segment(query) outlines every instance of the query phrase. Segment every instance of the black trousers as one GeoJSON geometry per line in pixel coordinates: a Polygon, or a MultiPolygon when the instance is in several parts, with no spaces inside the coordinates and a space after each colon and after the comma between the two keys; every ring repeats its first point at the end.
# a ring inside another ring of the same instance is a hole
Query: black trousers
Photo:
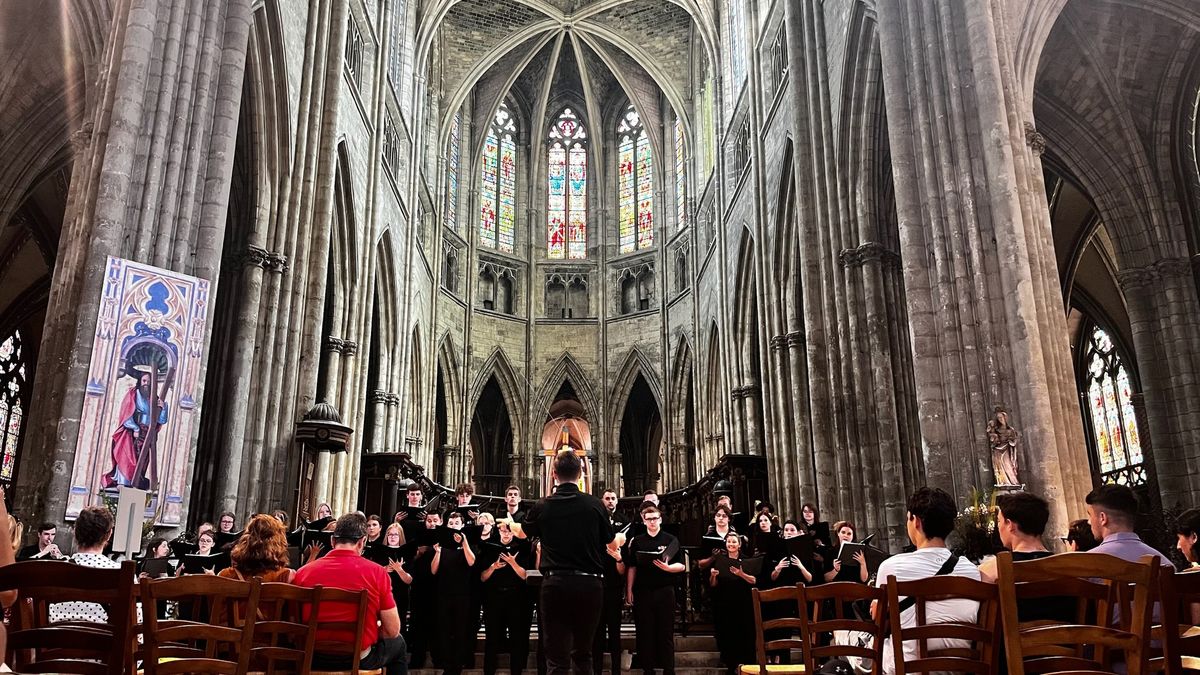
{"type": "Polygon", "coordinates": [[[654,669],[661,668],[665,675],[674,675],[674,642],[675,593],[673,585],[655,589],[635,589],[633,611],[636,628],[636,645],[640,668],[647,673],[653,673],[654,669]]]}
{"type": "Polygon", "coordinates": [[[485,647],[483,668],[485,675],[494,675],[497,670],[499,653],[506,651],[510,656],[510,670],[514,675],[518,675],[525,667],[529,652],[529,643],[532,619],[532,608],[525,587],[500,590],[486,589],[483,606],[485,629],[485,647]]]}
{"type": "Polygon", "coordinates": [[[404,625],[404,635],[410,656],[409,667],[413,669],[419,669],[424,667],[427,655],[431,648],[431,640],[436,617],[432,589],[433,580],[423,579],[419,585],[415,584],[411,590],[409,610],[410,618],[404,625]]]}
{"type": "Polygon", "coordinates": [[[603,669],[605,651],[609,653],[611,664],[611,671],[614,675],[620,672],[621,647],[620,642],[621,615],[624,602],[624,589],[605,587],[602,609],[593,644],[593,675],[600,675],[603,669]]]}
{"type": "Polygon", "coordinates": [[[468,594],[461,595],[440,595],[437,599],[437,614],[434,657],[435,666],[439,667],[449,675],[459,675],[467,664],[468,652],[473,655],[475,647],[476,634],[472,632],[474,623],[470,618],[471,599],[468,594]]]}
{"type": "Polygon", "coordinates": [[[541,591],[541,610],[544,614],[543,626],[545,639],[541,644],[546,654],[548,675],[562,675],[572,672],[576,675],[592,675],[592,645],[603,604],[603,586],[601,578],[581,576],[549,576],[543,581],[541,591]]]}

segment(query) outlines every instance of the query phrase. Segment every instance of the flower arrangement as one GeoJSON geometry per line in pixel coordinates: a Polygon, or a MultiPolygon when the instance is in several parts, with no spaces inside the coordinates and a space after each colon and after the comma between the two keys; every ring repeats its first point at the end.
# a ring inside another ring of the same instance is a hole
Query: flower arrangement
{"type": "Polygon", "coordinates": [[[980,490],[972,486],[967,505],[960,511],[957,517],[949,545],[954,553],[978,563],[985,557],[994,554],[999,548],[996,531],[994,493],[980,490]]]}

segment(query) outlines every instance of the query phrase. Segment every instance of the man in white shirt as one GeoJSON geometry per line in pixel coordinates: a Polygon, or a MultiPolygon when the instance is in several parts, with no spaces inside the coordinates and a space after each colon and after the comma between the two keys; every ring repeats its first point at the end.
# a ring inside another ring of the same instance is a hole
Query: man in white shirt
{"type": "MultiPolygon", "coordinates": [[[[878,569],[877,586],[885,586],[890,575],[899,581],[909,581],[936,576],[949,559],[952,553],[946,548],[945,538],[952,530],[958,511],[952,497],[941,489],[923,487],[910,496],[907,503],[907,533],[916,550],[910,553],[899,554],[885,560],[878,569]]],[[[926,623],[953,622],[975,622],[979,608],[977,602],[969,600],[944,600],[926,604],[926,623]]],[[[979,569],[967,559],[959,558],[953,568],[946,570],[945,574],[980,580],[979,569]]],[[[892,675],[895,671],[894,653],[890,638],[884,643],[882,669],[883,675],[892,675]]],[[[935,649],[970,646],[961,640],[929,640],[928,648],[935,649]]],[[[901,613],[901,625],[906,628],[916,624],[916,608],[910,607],[901,613]]],[[[906,641],[904,645],[905,661],[917,658],[918,646],[916,641],[906,641]]]]}

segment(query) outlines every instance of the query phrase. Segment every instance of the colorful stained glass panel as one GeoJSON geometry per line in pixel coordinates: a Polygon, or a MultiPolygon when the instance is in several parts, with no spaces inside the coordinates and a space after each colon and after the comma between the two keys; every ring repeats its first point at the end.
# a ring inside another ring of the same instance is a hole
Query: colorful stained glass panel
{"type": "Polygon", "coordinates": [[[587,151],[582,145],[576,144],[569,153],[569,194],[570,198],[569,241],[568,257],[572,259],[586,259],[587,234],[586,230],[587,196],[587,151]]]}
{"type": "Polygon", "coordinates": [[[648,137],[644,133],[637,141],[637,249],[653,246],[653,193],[651,147],[648,137]]]}
{"type": "Polygon", "coordinates": [[[491,248],[495,248],[497,240],[497,191],[499,142],[494,133],[489,133],[485,141],[482,164],[481,215],[479,238],[482,245],[491,248]]]}
{"type": "Polygon", "coordinates": [[[635,230],[636,208],[636,199],[634,179],[634,144],[632,139],[626,138],[622,142],[619,148],[619,188],[619,240],[621,253],[630,253],[636,250],[635,230]]]}
{"type": "Polygon", "coordinates": [[[548,213],[547,256],[552,259],[563,259],[566,254],[566,236],[565,232],[566,214],[566,192],[567,154],[561,144],[556,143],[549,149],[548,172],[548,213]]]}
{"type": "Polygon", "coordinates": [[[516,189],[516,152],[515,143],[509,133],[501,139],[500,150],[499,211],[498,224],[498,234],[497,249],[507,253],[513,253],[515,249],[514,245],[516,213],[515,201],[516,189]]]}

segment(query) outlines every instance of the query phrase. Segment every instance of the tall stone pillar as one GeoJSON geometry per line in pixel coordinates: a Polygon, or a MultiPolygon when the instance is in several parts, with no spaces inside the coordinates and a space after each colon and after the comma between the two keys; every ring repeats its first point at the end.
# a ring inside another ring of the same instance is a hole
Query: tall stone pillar
{"type": "Polygon", "coordinates": [[[88,98],[85,127],[89,135],[72,179],[75,198],[65,216],[58,274],[53,278],[27,437],[22,469],[18,511],[40,518],[60,519],[65,511],[107,256],[117,256],[208,279],[215,290],[226,221],[251,16],[251,0],[215,0],[199,3],[188,0],[129,0],[115,3],[103,55],[92,72],[100,73],[96,96],[88,98]]]}
{"type": "Polygon", "coordinates": [[[927,482],[963,497],[971,487],[991,488],[994,481],[985,429],[994,407],[1004,407],[1022,436],[1020,479],[1051,503],[1050,531],[1062,531],[1072,514],[1078,513],[1086,484],[1076,467],[1087,465],[1078,410],[1063,402],[1074,401],[1066,327],[1050,235],[1046,196],[1036,190],[1040,161],[1026,141],[1023,118],[1031,108],[1014,80],[1011,51],[1003,32],[1002,0],[983,0],[978,2],[881,0],[878,5],[880,40],[909,326],[913,344],[917,400],[927,482]]]}

